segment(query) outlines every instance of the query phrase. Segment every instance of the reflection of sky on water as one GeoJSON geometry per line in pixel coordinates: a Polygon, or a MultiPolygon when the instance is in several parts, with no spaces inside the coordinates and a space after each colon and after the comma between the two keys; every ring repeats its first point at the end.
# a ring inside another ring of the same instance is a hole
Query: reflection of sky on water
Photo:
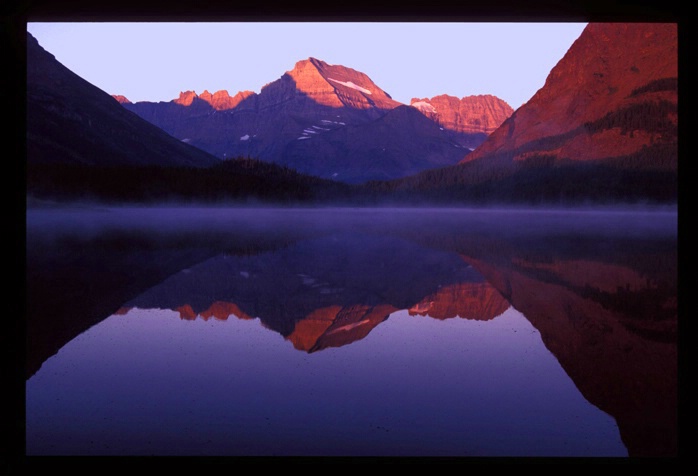
{"type": "Polygon", "coordinates": [[[606,454],[605,443],[633,456],[676,455],[676,212],[445,210],[247,210],[195,209],[44,210],[27,212],[27,432],[29,452],[89,452],[177,454],[441,454],[606,454]],[[508,304],[525,313],[535,346],[523,345],[520,329],[491,338],[478,335],[475,328],[491,333],[510,322],[508,304]],[[126,338],[112,332],[93,348],[122,356],[106,366],[103,355],[70,357],[78,343],[122,324],[126,338]],[[219,256],[224,256],[231,273],[220,273],[219,256]],[[139,308],[108,319],[120,306],[139,308]],[[534,348],[550,359],[533,364],[534,348]],[[261,318],[242,322],[232,316],[245,314],[261,318]],[[407,316],[409,309],[435,317],[407,316]],[[373,305],[372,315],[356,308],[373,305]],[[135,328],[152,321],[154,330],[135,328]],[[416,334],[406,333],[411,325],[420,326],[416,334]],[[482,321],[451,318],[455,314],[482,321]]]}
{"type": "Polygon", "coordinates": [[[512,309],[490,321],[450,320],[439,321],[398,310],[361,340],[339,348],[330,348],[311,354],[297,350],[279,334],[263,327],[259,320],[183,320],[173,311],[132,309],[128,314],[110,317],[68,343],[27,382],[27,449],[29,454],[270,454],[539,456],[556,455],[627,456],[613,419],[587,402],[543,344],[540,335],[520,313],[512,309]]]}

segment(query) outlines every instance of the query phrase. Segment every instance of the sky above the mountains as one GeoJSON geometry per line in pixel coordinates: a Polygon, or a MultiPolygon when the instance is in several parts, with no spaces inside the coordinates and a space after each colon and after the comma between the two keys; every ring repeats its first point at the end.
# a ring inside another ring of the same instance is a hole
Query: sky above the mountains
{"type": "Polygon", "coordinates": [[[392,23],[275,22],[257,23],[141,23],[28,23],[27,30],[62,64],[89,82],[110,94],[122,94],[132,101],[169,101],[178,97],[181,91],[192,90],[199,94],[206,90],[212,93],[225,88],[231,96],[239,91],[250,90],[259,93],[263,86],[279,78],[298,61],[312,57],[363,72],[397,101],[408,104],[412,98],[429,98],[442,94],[460,97],[482,94],[494,94],[517,109],[542,87],[548,74],[582,32],[586,23],[392,23]]]}

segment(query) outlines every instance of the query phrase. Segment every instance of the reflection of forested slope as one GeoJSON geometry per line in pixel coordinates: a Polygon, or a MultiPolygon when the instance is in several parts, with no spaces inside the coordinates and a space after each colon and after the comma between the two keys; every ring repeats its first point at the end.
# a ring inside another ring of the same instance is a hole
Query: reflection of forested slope
{"type": "Polygon", "coordinates": [[[675,282],[673,294],[667,295],[673,283],[649,281],[633,289],[640,282],[625,279],[626,269],[618,269],[617,291],[600,292],[593,281],[583,287],[572,285],[571,281],[578,278],[578,263],[557,262],[544,278],[534,268],[513,263],[505,268],[472,258],[466,258],[500,290],[516,309],[522,312],[540,332],[546,347],[553,353],[587,399],[616,418],[623,440],[632,456],[675,456],[677,449],[677,367],[675,282]],[[655,304],[640,315],[636,313],[647,295],[657,298],[655,304]]]}
{"type": "MultiPolygon", "coordinates": [[[[537,327],[545,344],[587,399],[615,418],[630,455],[675,455],[677,450],[677,269],[676,214],[559,211],[445,210],[305,210],[171,211],[125,212],[126,226],[102,226],[100,220],[110,223],[110,213],[92,213],[81,228],[60,214],[44,227],[27,227],[27,372],[29,376],[66,342],[128,303],[186,311],[183,317],[216,316],[260,317],[264,324],[288,338],[297,348],[317,350],[362,337],[395,308],[437,316],[472,312],[463,308],[461,282],[490,288],[484,295],[501,295],[537,327]],[[452,289],[458,305],[450,306],[439,298],[452,289]],[[60,225],[71,232],[60,235],[60,225]]],[[[504,305],[498,300],[478,309],[495,310],[504,305]]]]}
{"type": "Polygon", "coordinates": [[[165,248],[150,241],[130,242],[128,247],[124,247],[124,237],[104,238],[89,244],[78,240],[65,240],[60,243],[60,252],[49,247],[33,249],[27,258],[27,377],[33,375],[46,359],[75,337],[119,309],[123,302],[146,288],[155,284],[174,272],[208,257],[211,251],[203,248],[183,250],[178,243],[165,248]]]}
{"type": "Polygon", "coordinates": [[[553,353],[587,399],[616,418],[624,441],[631,455],[675,456],[677,449],[677,366],[677,250],[658,242],[635,240],[601,241],[575,240],[576,246],[567,249],[556,247],[545,249],[537,245],[518,249],[514,243],[502,242],[493,255],[490,244],[486,250],[463,246],[464,258],[483,274],[540,332],[545,345],[553,353]]]}
{"type": "Polygon", "coordinates": [[[677,346],[678,330],[676,217],[669,214],[557,212],[534,212],[504,213],[494,210],[489,213],[478,210],[451,222],[446,233],[427,226],[401,229],[401,236],[435,247],[456,251],[486,277],[488,282],[539,330],[545,344],[589,401],[616,418],[623,440],[632,456],[644,455],[675,456],[678,450],[677,435],[678,361],[677,346]]]}
{"type": "Polygon", "coordinates": [[[160,228],[156,219],[149,232],[141,228],[126,230],[92,228],[87,221],[84,228],[76,225],[75,231],[55,234],[57,229],[36,228],[30,224],[27,231],[26,281],[27,285],[26,316],[27,350],[26,367],[27,378],[35,373],[46,359],[75,337],[120,309],[125,302],[177,272],[227,250],[233,254],[250,255],[286,246],[295,239],[293,233],[278,236],[253,230],[242,230],[238,236],[219,230],[201,230],[195,227],[198,223],[195,219],[188,228],[186,218],[175,234],[166,227],[160,228]]]}

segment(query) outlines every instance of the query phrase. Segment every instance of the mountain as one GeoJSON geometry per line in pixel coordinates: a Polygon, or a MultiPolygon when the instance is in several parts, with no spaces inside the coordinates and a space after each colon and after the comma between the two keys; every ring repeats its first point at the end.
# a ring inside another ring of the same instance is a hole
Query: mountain
{"type": "MultiPolygon", "coordinates": [[[[46,201],[98,200],[112,202],[156,202],[173,200],[230,201],[271,201],[288,203],[346,196],[348,185],[300,174],[293,170],[273,164],[249,159],[223,160],[175,138],[122,106],[132,103],[124,96],[110,96],[73,73],[42,48],[34,37],[27,33],[27,118],[26,128],[27,160],[27,194],[36,204],[46,201]]],[[[225,91],[214,94],[201,94],[204,99],[184,94],[178,102],[184,104],[204,104],[210,108],[225,108],[243,101],[249,95],[243,92],[231,97],[225,91]]]]}
{"type": "Polygon", "coordinates": [[[474,151],[464,157],[458,165],[444,170],[426,172],[391,185],[394,190],[430,190],[463,197],[515,200],[618,199],[673,201],[677,199],[678,133],[678,76],[677,25],[657,23],[590,23],[550,73],[544,86],[526,103],[517,110],[474,151]]]}
{"type": "Polygon", "coordinates": [[[433,120],[446,131],[452,131],[460,134],[454,134],[454,140],[458,140],[458,136],[470,139],[459,143],[472,150],[482,143],[488,135],[495,131],[514,111],[506,102],[492,95],[479,95],[460,98],[443,94],[432,98],[413,98],[410,105],[416,108],[426,116],[433,120]]]}
{"type": "MultiPolygon", "coordinates": [[[[177,99],[167,102],[142,102],[132,103],[121,96],[116,96],[123,106],[177,138],[221,158],[241,156],[252,157],[290,167],[304,173],[350,183],[391,179],[457,163],[471,149],[480,144],[495,121],[503,121],[505,117],[501,114],[485,118],[463,119],[468,107],[459,108],[459,120],[450,119],[455,115],[445,111],[443,124],[421,113],[420,109],[399,103],[374,83],[366,74],[344,66],[329,64],[313,57],[296,63],[293,69],[263,87],[259,94],[247,91],[231,96],[225,91],[196,93],[192,91],[182,92],[177,99]],[[459,126],[467,122],[472,126],[468,129],[459,126]],[[479,130],[476,124],[479,119],[484,126],[479,130]]],[[[507,111],[503,106],[498,111],[507,111]]]]}
{"type": "MultiPolygon", "coordinates": [[[[600,23],[588,25],[563,58],[551,71],[544,86],[484,143],[471,155],[462,160],[467,162],[506,153],[515,161],[524,161],[536,156],[551,157],[556,163],[566,159],[571,161],[614,160],[629,156],[654,145],[675,146],[677,134],[678,71],[677,24],[600,23]]],[[[670,154],[662,161],[644,157],[626,165],[642,168],[661,169],[675,169],[677,165],[676,154],[670,154]]]]}
{"type": "Polygon", "coordinates": [[[120,165],[146,165],[203,167],[215,164],[221,161],[207,153],[173,138],[165,132],[120,106],[118,101],[70,71],[57,61],[54,56],[43,49],[32,35],[27,32],[27,113],[26,134],[27,162],[31,164],[73,164],[111,166],[120,165]]]}
{"type": "Polygon", "coordinates": [[[370,116],[379,117],[381,110],[388,110],[400,105],[382,90],[364,73],[339,65],[332,65],[314,58],[297,62],[293,69],[285,74],[279,81],[275,81],[265,87],[268,93],[272,103],[276,102],[274,98],[277,93],[280,98],[287,98],[289,93],[294,95],[299,94],[305,95],[317,104],[339,108],[346,107],[367,112],[370,116]]]}

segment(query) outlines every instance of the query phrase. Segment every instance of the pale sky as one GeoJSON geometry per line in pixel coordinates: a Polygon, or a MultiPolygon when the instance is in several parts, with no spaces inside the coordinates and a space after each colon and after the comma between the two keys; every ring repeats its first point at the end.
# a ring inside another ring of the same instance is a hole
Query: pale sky
{"type": "Polygon", "coordinates": [[[158,23],[28,23],[27,29],[58,61],[89,82],[110,94],[122,94],[132,101],[169,101],[178,97],[180,91],[213,92],[224,89],[232,95],[245,89],[259,93],[264,85],[278,79],[298,61],[314,57],[331,64],[338,64],[363,72],[397,101],[408,104],[413,97],[424,98],[444,94],[460,97],[481,94],[492,94],[504,100],[516,109],[542,87],[550,70],[563,56],[585,27],[586,23],[458,23],[372,22],[158,23]]]}

